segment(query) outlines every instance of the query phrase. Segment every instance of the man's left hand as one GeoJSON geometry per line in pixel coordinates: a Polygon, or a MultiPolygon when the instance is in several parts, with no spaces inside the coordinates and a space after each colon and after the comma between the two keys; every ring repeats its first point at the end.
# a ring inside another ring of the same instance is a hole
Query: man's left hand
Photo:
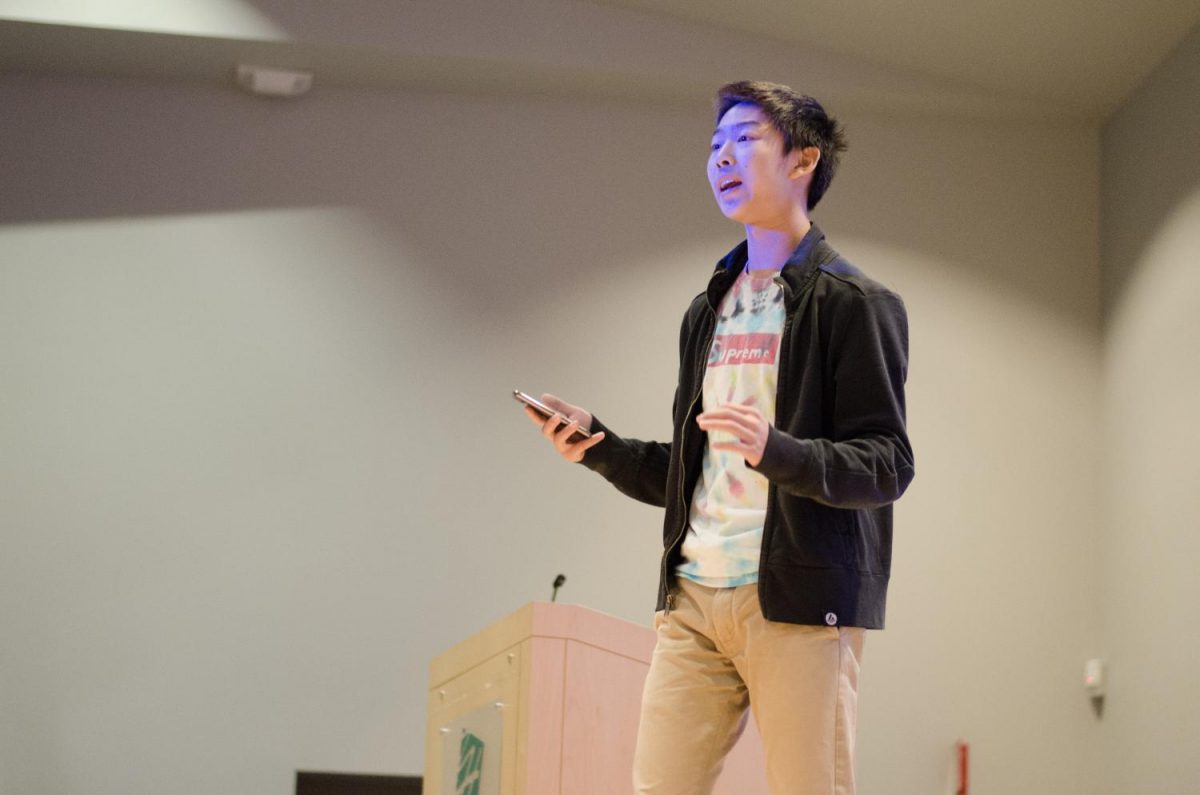
{"type": "Polygon", "coordinates": [[[727,441],[710,442],[710,448],[740,454],[752,468],[760,463],[766,444],[770,425],[757,407],[729,403],[697,415],[697,425],[707,432],[719,431],[732,435],[735,439],[727,441]]]}

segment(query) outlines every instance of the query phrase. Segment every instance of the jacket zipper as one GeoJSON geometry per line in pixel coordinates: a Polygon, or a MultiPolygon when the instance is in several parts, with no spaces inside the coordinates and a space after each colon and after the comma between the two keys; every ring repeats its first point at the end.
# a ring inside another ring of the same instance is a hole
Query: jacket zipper
{"type": "MultiPolygon", "coordinates": [[[[681,430],[678,457],[680,474],[679,478],[678,497],[681,510],[681,518],[680,529],[667,546],[664,552],[661,565],[661,574],[666,592],[664,615],[668,615],[674,606],[674,595],[671,589],[667,568],[669,558],[676,545],[681,541],[686,532],[688,509],[684,494],[686,479],[684,451],[686,435],[690,421],[691,412],[702,395],[703,385],[701,374],[701,364],[699,361],[694,368],[694,379],[697,383],[697,389],[685,413],[684,425],[681,430]]],[[[705,342],[699,349],[702,356],[701,363],[707,358],[715,328],[715,321],[706,336],[705,342]]],[[[711,307],[708,307],[709,314],[713,314],[711,307]]]]}
{"type": "MultiPolygon", "coordinates": [[[[779,364],[777,375],[777,383],[775,407],[775,416],[771,423],[777,427],[779,407],[784,404],[783,398],[786,381],[786,364],[788,360],[785,355],[790,337],[790,331],[795,311],[785,313],[777,360],[779,364]]],[[[768,480],[767,505],[764,515],[764,528],[760,552],[759,570],[762,570],[769,546],[768,528],[772,527],[773,510],[776,498],[776,486],[768,480]]],[[[790,286],[780,275],[773,280],[783,289],[785,308],[790,300],[790,286]]],[[[759,593],[760,604],[767,604],[759,593]]],[[[761,588],[762,579],[760,575],[757,587],[761,588]]]]}

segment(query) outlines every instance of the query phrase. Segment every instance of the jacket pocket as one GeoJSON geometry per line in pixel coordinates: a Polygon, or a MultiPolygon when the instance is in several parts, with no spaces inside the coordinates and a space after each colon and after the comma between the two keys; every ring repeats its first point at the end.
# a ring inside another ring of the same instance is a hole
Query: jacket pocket
{"type": "Polygon", "coordinates": [[[855,541],[853,512],[824,506],[805,498],[783,495],[774,515],[775,525],[770,537],[767,561],[775,565],[846,569],[858,569],[858,546],[855,541]]]}

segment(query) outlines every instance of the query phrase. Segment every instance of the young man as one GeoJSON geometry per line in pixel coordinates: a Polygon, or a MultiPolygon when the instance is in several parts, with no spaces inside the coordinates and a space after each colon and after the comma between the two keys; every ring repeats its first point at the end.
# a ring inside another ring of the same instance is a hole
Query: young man
{"type": "Polygon", "coordinates": [[[848,795],[853,793],[857,683],[865,629],[882,628],[891,555],[892,507],[914,477],[913,456],[904,423],[908,336],[905,308],[899,296],[868,278],[834,251],[808,217],[830,184],[845,144],[842,129],[815,100],[776,83],[738,82],[721,87],[707,170],[714,197],[725,216],[744,225],[746,239],[719,261],[705,291],[695,298],[682,319],[679,377],[673,410],[674,432],[670,443],[620,438],[587,411],[548,394],[542,399],[562,415],[545,420],[530,409],[526,411],[564,458],[592,468],[634,499],[665,507],[664,544],[656,619],[657,643],[644,691],[634,771],[635,792],[680,795],[710,793],[726,754],[741,733],[748,705],[762,736],[772,795],[848,795]],[[586,441],[569,440],[579,426],[595,434],[586,441]]]}

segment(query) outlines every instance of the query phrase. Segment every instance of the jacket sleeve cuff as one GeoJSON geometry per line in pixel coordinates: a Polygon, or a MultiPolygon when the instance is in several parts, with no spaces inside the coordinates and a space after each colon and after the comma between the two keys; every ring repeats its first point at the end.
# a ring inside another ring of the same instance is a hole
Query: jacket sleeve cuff
{"type": "Polygon", "coordinates": [[[593,415],[590,427],[586,430],[594,436],[602,431],[605,435],[604,439],[584,452],[584,456],[579,463],[590,469],[595,470],[607,462],[611,454],[615,439],[614,435],[598,418],[593,415]]]}
{"type": "Polygon", "coordinates": [[[816,455],[815,444],[810,440],[796,438],[779,430],[775,426],[770,426],[766,443],[761,460],[757,466],[751,466],[747,463],[749,468],[760,473],[770,481],[788,485],[793,487],[809,478],[813,468],[816,455]]]}

